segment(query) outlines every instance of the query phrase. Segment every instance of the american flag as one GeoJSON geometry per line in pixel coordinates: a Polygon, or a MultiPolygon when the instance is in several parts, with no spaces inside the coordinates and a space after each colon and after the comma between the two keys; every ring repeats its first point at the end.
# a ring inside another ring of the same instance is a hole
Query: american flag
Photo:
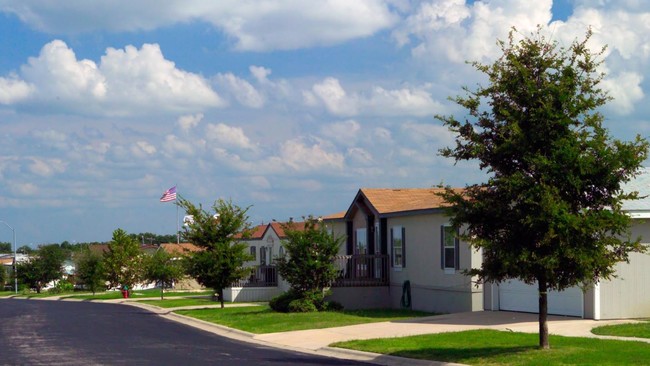
{"type": "Polygon", "coordinates": [[[177,193],[176,192],[176,186],[170,188],[164,192],[160,199],[160,202],[167,202],[171,201],[176,200],[177,193]]]}

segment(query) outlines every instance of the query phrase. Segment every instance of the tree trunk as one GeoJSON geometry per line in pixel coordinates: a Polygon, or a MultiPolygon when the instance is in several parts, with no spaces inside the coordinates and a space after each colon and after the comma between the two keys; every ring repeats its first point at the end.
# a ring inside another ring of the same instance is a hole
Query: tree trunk
{"type": "Polygon", "coordinates": [[[224,307],[223,290],[224,289],[219,289],[218,294],[222,310],[224,307]]]}
{"type": "Polygon", "coordinates": [[[164,285],[161,285],[161,290],[160,295],[162,301],[164,298],[164,285]]]}
{"type": "Polygon", "coordinates": [[[547,286],[545,279],[538,279],[539,301],[539,349],[550,349],[549,340],[547,318],[548,309],[547,286]]]}

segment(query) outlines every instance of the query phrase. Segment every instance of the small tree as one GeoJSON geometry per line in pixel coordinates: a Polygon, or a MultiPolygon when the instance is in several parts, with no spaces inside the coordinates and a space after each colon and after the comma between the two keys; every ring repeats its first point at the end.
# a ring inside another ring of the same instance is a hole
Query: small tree
{"type": "Polygon", "coordinates": [[[91,251],[86,248],[76,256],[76,277],[85,287],[92,291],[93,295],[100,289],[105,289],[106,278],[102,255],[91,251]]]}
{"type": "Polygon", "coordinates": [[[283,242],[285,254],[275,260],[279,273],[286,281],[290,283],[291,289],[298,300],[305,299],[319,303],[314,305],[318,309],[325,295],[324,289],[330,286],[337,276],[337,269],[334,263],[334,259],[344,238],[334,238],[319,221],[310,216],[304,220],[304,227],[299,227],[291,221],[283,225],[283,229],[287,238],[283,242]]]}
{"type": "Polygon", "coordinates": [[[0,253],[8,253],[13,252],[12,245],[11,243],[5,242],[0,242],[0,253]]]}
{"type": "Polygon", "coordinates": [[[247,251],[247,246],[239,240],[250,236],[250,227],[247,214],[248,209],[233,205],[232,201],[225,201],[220,199],[213,204],[212,208],[216,214],[209,213],[200,206],[197,206],[180,197],[177,204],[193,217],[192,222],[185,226],[185,230],[182,234],[183,239],[194,244],[203,250],[188,255],[186,262],[186,272],[202,285],[215,291],[221,303],[221,307],[224,308],[223,289],[231,286],[235,282],[250,275],[250,268],[244,268],[244,262],[252,260],[252,256],[247,251]]]}
{"type": "Polygon", "coordinates": [[[7,280],[8,276],[7,270],[6,270],[3,265],[1,269],[0,267],[0,291],[3,291],[7,280]]]}
{"type": "Polygon", "coordinates": [[[112,239],[108,246],[108,251],[103,253],[103,259],[106,278],[113,287],[121,286],[131,291],[134,285],[142,280],[143,276],[143,255],[139,243],[132,238],[122,229],[116,229],[113,233],[112,239]]]}
{"type": "Polygon", "coordinates": [[[63,275],[62,270],[63,261],[65,260],[65,252],[56,244],[40,246],[35,254],[30,260],[17,265],[18,281],[36,290],[37,293],[40,293],[42,288],[50,282],[60,279],[63,275]]]}
{"type": "Polygon", "coordinates": [[[492,65],[472,64],[489,77],[490,84],[455,100],[461,106],[467,109],[469,115],[463,123],[452,117],[438,117],[457,135],[455,147],[441,150],[442,154],[457,160],[478,160],[481,168],[489,172],[487,183],[469,186],[462,192],[447,189],[444,196],[451,205],[449,212],[453,226],[466,230],[462,238],[483,252],[482,268],[469,271],[481,281],[500,282],[509,279],[519,279],[528,284],[537,284],[539,296],[539,348],[548,348],[547,307],[547,292],[611,278],[616,263],[628,260],[628,253],[642,251],[639,241],[629,238],[630,217],[622,210],[622,201],[638,199],[637,193],[622,192],[622,185],[636,175],[641,164],[647,156],[648,143],[638,136],[634,142],[623,142],[611,139],[602,125],[603,116],[596,110],[610,99],[598,86],[603,76],[597,72],[599,53],[591,53],[586,45],[591,35],[590,30],[583,42],[575,42],[567,49],[561,48],[538,33],[515,43],[512,31],[508,43],[500,42],[504,55],[492,65]]]}
{"type": "Polygon", "coordinates": [[[155,282],[159,284],[161,290],[160,294],[161,300],[164,299],[164,288],[171,288],[176,281],[183,277],[184,273],[184,269],[181,262],[165,251],[160,248],[151,256],[146,258],[145,263],[145,270],[144,277],[146,280],[155,282]]]}

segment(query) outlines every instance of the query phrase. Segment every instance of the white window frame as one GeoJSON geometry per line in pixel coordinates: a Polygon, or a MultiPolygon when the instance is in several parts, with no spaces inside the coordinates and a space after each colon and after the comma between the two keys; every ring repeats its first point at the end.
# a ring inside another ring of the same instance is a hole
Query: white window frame
{"type": "Polygon", "coordinates": [[[256,246],[250,246],[250,254],[253,256],[252,261],[257,261],[257,250],[256,246]]]}
{"type": "Polygon", "coordinates": [[[391,238],[390,236],[391,244],[391,265],[395,271],[401,271],[404,266],[404,238],[402,234],[404,230],[402,226],[392,226],[391,229],[391,238]],[[396,249],[399,249],[399,264],[397,260],[398,256],[396,253],[396,249]],[[398,239],[399,241],[399,246],[395,245],[398,239]]]}
{"type": "Polygon", "coordinates": [[[441,257],[442,255],[441,261],[443,269],[445,274],[455,274],[458,269],[458,264],[459,260],[458,256],[459,242],[458,234],[456,233],[453,234],[453,240],[449,240],[447,235],[452,230],[452,225],[446,224],[441,226],[441,257]],[[453,250],[453,266],[451,267],[447,266],[447,253],[449,249],[453,250]]]}

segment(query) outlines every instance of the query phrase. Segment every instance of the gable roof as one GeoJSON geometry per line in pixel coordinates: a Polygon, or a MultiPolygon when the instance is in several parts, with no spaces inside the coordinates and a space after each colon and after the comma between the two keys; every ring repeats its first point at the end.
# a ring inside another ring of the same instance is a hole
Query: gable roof
{"type": "MultiPolygon", "coordinates": [[[[359,208],[368,213],[372,212],[377,215],[384,216],[392,216],[402,213],[414,213],[424,211],[437,211],[449,205],[442,197],[437,194],[444,192],[444,188],[362,188],[358,192],[354,200],[345,214],[345,218],[350,219],[359,208]]],[[[463,188],[454,188],[454,190],[460,191],[463,188]]]]}

